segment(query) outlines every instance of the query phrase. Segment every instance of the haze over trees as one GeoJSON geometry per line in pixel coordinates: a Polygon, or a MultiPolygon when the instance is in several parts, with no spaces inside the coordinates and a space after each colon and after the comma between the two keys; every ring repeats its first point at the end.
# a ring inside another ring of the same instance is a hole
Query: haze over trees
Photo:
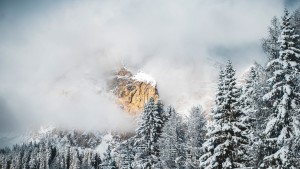
{"type": "Polygon", "coordinates": [[[281,19],[276,18],[272,19],[268,37],[263,40],[262,46],[268,58],[267,65],[252,64],[244,83],[237,84],[234,66],[230,60],[220,70],[217,89],[213,107],[205,113],[201,106],[191,108],[189,116],[185,118],[178,114],[172,106],[165,108],[161,101],[155,102],[153,97],[146,103],[138,121],[138,127],[132,136],[123,138],[117,135],[113,137],[106,149],[105,153],[101,154],[96,150],[96,146],[103,138],[91,134],[71,132],[63,133],[53,133],[38,141],[0,150],[0,169],[77,169],[81,168],[86,169],[132,169],[170,168],[231,169],[235,168],[288,169],[296,169],[300,167],[300,124],[299,120],[300,114],[300,44],[299,40],[300,26],[300,11],[290,14],[286,9],[281,19]]]}

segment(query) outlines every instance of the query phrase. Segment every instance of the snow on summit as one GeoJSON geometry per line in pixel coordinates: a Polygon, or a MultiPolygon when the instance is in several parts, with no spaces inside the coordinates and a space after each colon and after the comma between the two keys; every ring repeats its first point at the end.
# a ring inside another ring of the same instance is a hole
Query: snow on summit
{"type": "Polygon", "coordinates": [[[147,83],[153,85],[151,86],[156,86],[156,82],[154,78],[147,74],[143,72],[138,72],[137,74],[132,77],[132,79],[138,81],[147,83]]]}

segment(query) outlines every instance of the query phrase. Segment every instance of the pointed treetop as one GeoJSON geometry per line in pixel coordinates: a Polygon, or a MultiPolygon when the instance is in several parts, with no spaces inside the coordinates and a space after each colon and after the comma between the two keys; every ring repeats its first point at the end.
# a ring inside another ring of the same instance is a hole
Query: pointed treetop
{"type": "Polygon", "coordinates": [[[291,17],[288,16],[290,15],[288,9],[285,8],[284,13],[284,14],[283,18],[287,19],[291,17]]]}
{"type": "Polygon", "coordinates": [[[225,71],[228,70],[235,70],[233,68],[232,61],[230,60],[228,60],[227,63],[225,70],[225,71]]]}
{"type": "Polygon", "coordinates": [[[282,18],[282,22],[281,29],[284,29],[286,27],[290,28],[291,24],[290,26],[290,21],[291,17],[287,9],[285,9],[284,14],[284,16],[282,18]]]}

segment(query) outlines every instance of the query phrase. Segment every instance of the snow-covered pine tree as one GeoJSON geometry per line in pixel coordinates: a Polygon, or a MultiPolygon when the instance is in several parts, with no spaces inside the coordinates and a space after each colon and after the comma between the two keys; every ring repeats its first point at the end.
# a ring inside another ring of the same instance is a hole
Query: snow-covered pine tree
{"type": "Polygon", "coordinates": [[[294,28],[295,29],[295,33],[299,35],[300,33],[300,8],[298,8],[298,9],[294,11],[291,15],[291,24],[294,28]]]}
{"type": "Polygon", "coordinates": [[[191,164],[189,165],[194,166],[199,166],[199,158],[202,154],[201,148],[203,143],[205,142],[206,135],[207,131],[206,126],[207,121],[205,115],[204,116],[204,111],[201,106],[194,106],[190,111],[190,113],[188,117],[187,126],[187,143],[186,145],[187,153],[190,159],[191,164]]]}
{"type": "Polygon", "coordinates": [[[3,160],[1,165],[1,169],[5,169],[10,168],[10,162],[11,164],[10,159],[10,157],[5,155],[3,155],[3,160]]]}
{"type": "Polygon", "coordinates": [[[240,106],[239,108],[241,112],[240,120],[246,127],[247,128],[243,131],[243,135],[247,137],[249,142],[248,141],[249,145],[245,145],[246,152],[248,155],[249,159],[247,161],[250,163],[246,165],[248,166],[257,167],[259,159],[256,158],[261,156],[259,156],[260,141],[261,142],[259,138],[258,127],[261,125],[257,125],[258,123],[257,118],[261,118],[259,116],[259,105],[258,101],[260,96],[258,88],[259,84],[259,75],[257,71],[254,66],[252,66],[245,81],[245,83],[242,87],[242,89],[240,99],[240,106]]]}
{"type": "Polygon", "coordinates": [[[134,142],[135,150],[135,157],[134,168],[153,168],[153,167],[157,162],[159,153],[158,140],[161,134],[161,132],[163,125],[162,114],[163,116],[162,108],[159,108],[157,104],[155,102],[153,98],[150,98],[148,103],[145,104],[144,110],[141,115],[138,129],[136,130],[135,143],[134,142]]]}
{"type": "Polygon", "coordinates": [[[83,153],[82,164],[82,168],[84,169],[88,169],[91,164],[91,151],[89,151],[85,150],[83,153]]]}
{"type": "Polygon", "coordinates": [[[246,167],[244,159],[249,159],[245,155],[245,151],[242,145],[247,144],[248,141],[246,137],[244,137],[242,133],[244,129],[244,125],[240,123],[239,118],[241,114],[238,109],[238,98],[239,94],[236,86],[235,71],[232,67],[232,64],[229,60],[223,73],[221,70],[219,81],[216,101],[216,105],[212,112],[212,119],[207,136],[209,137],[203,145],[203,150],[204,154],[200,158],[200,168],[219,169],[228,169],[242,167],[246,167]]]}
{"type": "Polygon", "coordinates": [[[0,154],[0,169],[7,169],[3,167],[6,167],[5,163],[6,165],[6,160],[5,155],[0,154]]]}
{"type": "Polygon", "coordinates": [[[31,157],[29,163],[29,168],[33,168],[36,169],[38,165],[37,162],[38,161],[37,158],[37,153],[38,153],[36,148],[34,148],[31,154],[31,157]]]}
{"type": "Polygon", "coordinates": [[[102,162],[100,156],[101,155],[97,155],[99,154],[93,152],[91,155],[91,166],[96,169],[98,168],[98,167],[102,162]]]}
{"type": "MultiPolygon", "coordinates": [[[[266,102],[263,101],[263,96],[270,91],[269,86],[267,83],[268,78],[270,78],[270,77],[263,66],[255,62],[251,69],[255,72],[256,76],[255,81],[254,79],[252,83],[251,77],[247,77],[253,85],[251,90],[255,91],[254,92],[252,98],[253,96],[255,107],[257,108],[255,116],[255,135],[259,135],[264,131],[265,127],[265,122],[270,113],[270,110],[266,109],[266,102]]],[[[251,76],[250,73],[249,71],[249,76],[251,76]]]]}
{"type": "Polygon", "coordinates": [[[245,125],[247,125],[248,129],[244,131],[246,135],[248,135],[252,138],[254,134],[253,131],[255,130],[251,129],[255,127],[254,118],[255,118],[258,111],[258,108],[256,102],[257,97],[258,99],[258,94],[256,90],[256,88],[258,84],[259,77],[258,76],[258,72],[253,68],[255,67],[251,67],[245,83],[242,89],[240,100],[241,104],[240,105],[240,109],[242,113],[242,115],[240,119],[244,122],[245,125]]]}
{"type": "Polygon", "coordinates": [[[172,110],[167,109],[167,111],[164,110],[164,105],[162,101],[160,100],[158,100],[156,104],[157,106],[157,111],[161,113],[160,114],[162,122],[162,129],[163,127],[163,126],[166,122],[170,116],[170,111],[172,110]]]}
{"type": "Polygon", "coordinates": [[[6,159],[6,162],[4,167],[5,169],[10,168],[8,169],[12,168],[12,156],[10,155],[8,155],[6,159]]]}
{"type": "Polygon", "coordinates": [[[46,169],[47,165],[46,153],[44,152],[46,151],[45,146],[45,142],[42,142],[39,146],[38,158],[39,160],[39,169],[46,169]]]}
{"type": "Polygon", "coordinates": [[[66,168],[70,168],[71,158],[70,146],[68,144],[64,151],[65,155],[64,153],[65,165],[66,168]]]}
{"type": "Polygon", "coordinates": [[[176,112],[174,108],[170,107],[169,107],[167,112],[171,113],[170,114],[169,119],[166,123],[163,128],[161,137],[159,140],[160,155],[161,167],[164,168],[182,168],[184,165],[185,158],[184,143],[184,132],[182,124],[182,118],[176,112]]]}
{"type": "MultiPolygon", "coordinates": [[[[254,132],[255,140],[252,144],[251,149],[253,152],[250,157],[255,157],[249,162],[251,162],[251,166],[257,169],[262,162],[265,155],[266,156],[264,143],[263,142],[263,133],[265,129],[267,119],[270,115],[272,110],[268,107],[270,107],[273,105],[264,101],[263,100],[263,96],[271,90],[269,84],[268,86],[267,81],[272,75],[270,72],[266,71],[265,67],[255,62],[252,67],[256,73],[256,77],[257,83],[250,80],[250,82],[254,85],[251,90],[253,89],[254,91],[253,95],[248,98],[254,98],[254,107],[257,108],[256,111],[255,116],[252,116],[255,118],[254,125],[254,132]]],[[[248,78],[252,79],[249,76],[248,78]]]]}
{"type": "Polygon", "coordinates": [[[268,36],[267,38],[263,38],[262,43],[262,47],[264,51],[267,55],[269,59],[270,60],[275,59],[279,57],[280,44],[278,43],[278,39],[280,35],[280,23],[278,18],[276,17],[274,17],[271,21],[271,25],[269,28],[268,32],[268,36]]]}
{"type": "Polygon", "coordinates": [[[277,58],[270,61],[267,65],[267,70],[271,70],[273,75],[268,81],[271,87],[270,92],[265,95],[263,99],[272,104],[271,108],[272,113],[268,119],[268,123],[264,132],[266,138],[265,141],[267,148],[267,155],[261,165],[261,168],[296,168],[295,161],[291,147],[292,140],[299,136],[299,96],[300,96],[298,83],[300,60],[299,54],[300,50],[295,46],[298,42],[298,35],[294,33],[294,30],[290,23],[290,19],[291,19],[287,10],[285,10],[285,13],[282,19],[282,23],[280,41],[280,56],[277,58]]]}
{"type": "Polygon", "coordinates": [[[110,144],[107,148],[106,153],[104,153],[104,157],[103,157],[101,165],[100,165],[102,169],[116,169],[116,163],[113,157],[112,156],[111,151],[111,147],[110,144]]]}
{"type": "Polygon", "coordinates": [[[21,161],[22,157],[22,153],[19,151],[14,153],[16,154],[13,156],[12,167],[13,168],[21,168],[22,166],[22,159],[21,161]]]}
{"type": "Polygon", "coordinates": [[[60,168],[65,169],[63,168],[67,168],[66,165],[67,167],[67,163],[64,155],[61,155],[60,166],[59,164],[60,168]]]}
{"type": "Polygon", "coordinates": [[[51,169],[61,169],[62,167],[61,168],[61,163],[63,159],[59,152],[58,151],[55,155],[55,157],[49,167],[51,169]]]}
{"type": "Polygon", "coordinates": [[[119,161],[119,165],[118,165],[120,169],[131,169],[133,168],[132,165],[134,158],[134,151],[133,153],[131,142],[132,144],[132,139],[130,139],[125,141],[118,146],[117,150],[119,161]]]}
{"type": "Polygon", "coordinates": [[[24,152],[24,154],[22,160],[22,168],[26,168],[24,169],[29,168],[30,153],[31,153],[29,148],[27,146],[26,149],[24,152]]]}
{"type": "Polygon", "coordinates": [[[81,167],[81,162],[79,158],[79,153],[77,148],[73,148],[72,151],[72,159],[70,165],[70,169],[80,169],[81,167]]]}
{"type": "Polygon", "coordinates": [[[54,154],[53,154],[55,150],[51,148],[53,147],[51,146],[49,141],[47,139],[45,147],[46,165],[46,169],[49,169],[49,165],[50,165],[54,157],[54,154]]]}

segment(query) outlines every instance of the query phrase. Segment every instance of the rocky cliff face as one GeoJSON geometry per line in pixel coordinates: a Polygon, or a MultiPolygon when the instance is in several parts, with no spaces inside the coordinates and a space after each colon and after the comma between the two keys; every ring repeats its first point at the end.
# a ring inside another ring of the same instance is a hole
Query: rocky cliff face
{"type": "Polygon", "coordinates": [[[117,72],[116,72],[112,79],[110,81],[109,86],[110,90],[112,90],[116,97],[116,102],[127,112],[131,115],[136,115],[142,111],[144,107],[144,104],[152,97],[157,101],[159,97],[155,81],[148,75],[144,73],[141,72],[135,75],[134,75],[127,69],[123,67],[117,72]]]}

